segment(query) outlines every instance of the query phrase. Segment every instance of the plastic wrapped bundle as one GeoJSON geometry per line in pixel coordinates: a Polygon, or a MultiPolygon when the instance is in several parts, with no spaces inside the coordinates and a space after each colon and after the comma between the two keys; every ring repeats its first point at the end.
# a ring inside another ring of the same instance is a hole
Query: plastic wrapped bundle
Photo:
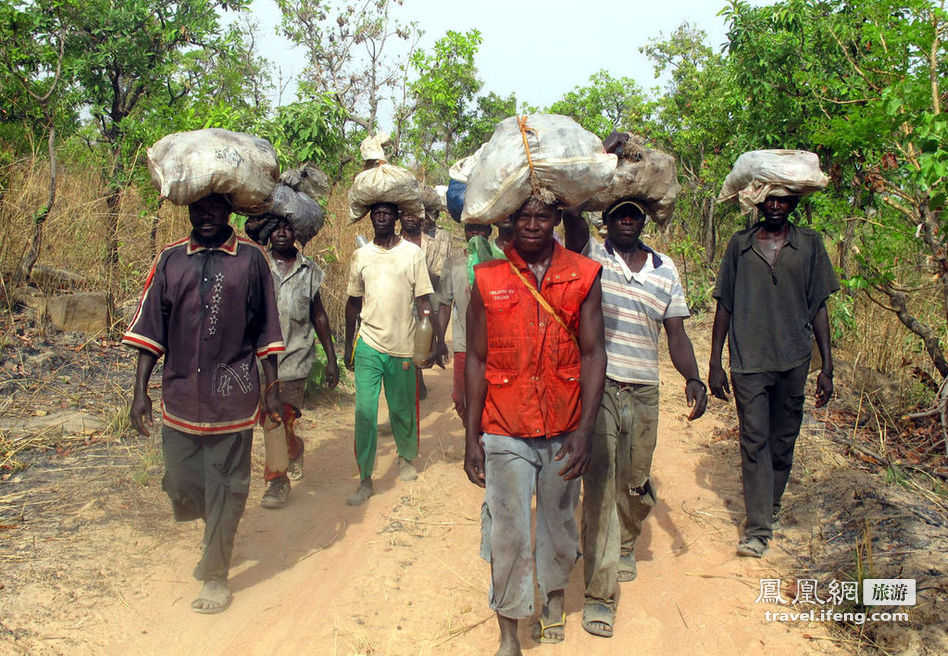
{"type": "Polygon", "coordinates": [[[659,225],[666,225],[673,215],[675,204],[681,188],[677,178],[676,162],[673,156],[647,147],[641,137],[631,136],[623,146],[618,165],[612,174],[609,186],[583,204],[583,211],[604,211],[614,203],[624,198],[635,198],[643,203],[649,217],[659,225]]]}
{"type": "Polygon", "coordinates": [[[744,214],[749,213],[769,196],[798,196],[822,190],[829,182],[828,178],[820,169],[818,156],[813,152],[798,150],[758,150],[743,153],[736,161],[731,171],[726,178],[718,198],[719,202],[738,201],[744,214]]]}
{"type": "Polygon", "coordinates": [[[273,195],[273,202],[267,214],[288,219],[297,239],[303,247],[317,234],[324,224],[325,213],[322,207],[307,194],[296,191],[284,184],[280,184],[276,188],[273,195]]]}
{"type": "Polygon", "coordinates": [[[371,205],[378,203],[391,203],[397,205],[400,213],[423,218],[425,210],[419,183],[409,171],[391,164],[381,164],[360,172],[354,180],[348,196],[350,207],[350,220],[356,222],[368,213],[371,205]]]}
{"type": "Polygon", "coordinates": [[[328,176],[313,164],[306,162],[300,167],[284,171],[280,178],[280,182],[290,187],[295,191],[304,193],[314,200],[323,196],[329,191],[331,184],[328,176]]]}
{"type": "Polygon", "coordinates": [[[147,152],[148,166],[151,177],[161,196],[178,205],[188,205],[210,194],[221,194],[228,200],[236,212],[250,215],[265,212],[272,202],[272,195],[279,178],[279,163],[274,149],[268,141],[246,134],[215,128],[169,134],[156,142],[147,152]]]}
{"type": "Polygon", "coordinates": [[[428,220],[435,221],[440,213],[446,209],[441,196],[435,187],[425,186],[422,191],[422,199],[425,210],[425,215],[428,220]]]}
{"type": "Polygon", "coordinates": [[[499,123],[491,139],[484,147],[468,178],[462,220],[478,223],[493,223],[505,219],[522,206],[528,198],[535,195],[547,203],[558,201],[567,206],[579,205],[608,187],[617,162],[616,156],[605,152],[601,140],[570,118],[554,114],[539,114],[509,118],[499,123]]]}

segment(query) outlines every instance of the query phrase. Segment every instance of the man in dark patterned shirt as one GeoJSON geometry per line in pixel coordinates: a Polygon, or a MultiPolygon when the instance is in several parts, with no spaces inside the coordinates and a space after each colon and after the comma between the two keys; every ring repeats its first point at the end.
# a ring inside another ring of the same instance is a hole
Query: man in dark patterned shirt
{"type": "Polygon", "coordinates": [[[260,384],[255,359],[259,357],[263,364],[266,412],[282,407],[278,386],[276,353],[284,351],[273,285],[265,252],[255,243],[237,236],[228,223],[231,207],[224,197],[211,194],[188,207],[193,229],[189,237],[165,247],[156,259],[146,281],[140,305],[122,342],[139,350],[138,364],[130,417],[132,426],[148,436],[153,407],[146,386],[158,358],[165,355],[162,383],[162,444],[166,470],[162,485],[171,499],[176,521],[205,519],[204,552],[193,575],[205,585],[190,607],[198,613],[217,613],[226,609],[232,597],[226,583],[236,531],[249,492],[252,431],[259,414],[260,384]]]}

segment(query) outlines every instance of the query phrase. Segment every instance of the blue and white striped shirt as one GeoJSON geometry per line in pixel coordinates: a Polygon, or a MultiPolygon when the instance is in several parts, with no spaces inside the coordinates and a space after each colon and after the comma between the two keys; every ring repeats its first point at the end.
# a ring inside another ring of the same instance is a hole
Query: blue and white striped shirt
{"type": "Polygon", "coordinates": [[[620,382],[658,385],[659,381],[658,362],[658,347],[663,321],[668,318],[690,316],[677,270],[670,258],[654,251],[640,242],[639,246],[649,255],[640,272],[632,272],[629,281],[610,242],[601,243],[590,238],[583,254],[602,265],[602,301],[605,329],[605,348],[607,356],[606,376],[620,382]]]}

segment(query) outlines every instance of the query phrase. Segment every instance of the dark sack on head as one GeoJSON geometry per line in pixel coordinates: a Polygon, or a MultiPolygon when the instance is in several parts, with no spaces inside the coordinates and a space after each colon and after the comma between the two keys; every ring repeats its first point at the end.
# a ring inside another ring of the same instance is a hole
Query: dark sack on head
{"type": "Polygon", "coordinates": [[[295,191],[287,185],[281,184],[276,187],[273,196],[273,202],[267,214],[287,219],[294,231],[297,240],[304,246],[317,234],[324,224],[325,213],[322,207],[307,194],[295,191]]]}

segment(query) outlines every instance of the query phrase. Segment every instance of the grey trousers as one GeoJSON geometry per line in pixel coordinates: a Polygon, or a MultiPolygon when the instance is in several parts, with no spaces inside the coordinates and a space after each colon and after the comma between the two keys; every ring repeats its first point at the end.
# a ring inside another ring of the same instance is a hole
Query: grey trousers
{"type": "Polygon", "coordinates": [[[226,580],[238,525],[246,504],[250,486],[252,430],[221,435],[201,436],[181,432],[163,424],[162,433],[162,446],[166,469],[162,484],[171,501],[176,521],[189,521],[201,518],[205,520],[204,551],[193,576],[202,582],[213,579],[226,580]]]}
{"type": "Polygon", "coordinates": [[[590,466],[583,478],[582,543],[584,558],[584,579],[587,599],[614,604],[620,555],[633,553],[644,521],[657,501],[650,480],[650,469],[656,444],[659,415],[659,387],[655,385],[635,385],[622,387],[607,378],[593,437],[590,466]]]}
{"type": "Polygon", "coordinates": [[[746,513],[745,537],[756,537],[768,540],[773,536],[771,524],[774,512],[778,510],[790,474],[795,444],[802,422],[802,414],[805,397],[805,385],[810,365],[808,361],[793,369],[781,372],[767,372],[750,374],[732,373],[732,382],[739,421],[743,489],[746,513]]]}
{"type": "Polygon", "coordinates": [[[480,438],[485,451],[486,490],[482,514],[482,533],[481,556],[491,564],[490,608],[502,616],[513,619],[524,619],[534,614],[535,587],[539,585],[541,601],[545,606],[550,592],[565,589],[572,569],[579,557],[579,537],[574,516],[580,490],[580,479],[565,481],[557,472],[565,466],[566,460],[553,461],[565,438],[523,438],[486,434],[480,438]],[[531,502],[535,492],[537,499],[535,552],[531,541],[531,502]]]}

